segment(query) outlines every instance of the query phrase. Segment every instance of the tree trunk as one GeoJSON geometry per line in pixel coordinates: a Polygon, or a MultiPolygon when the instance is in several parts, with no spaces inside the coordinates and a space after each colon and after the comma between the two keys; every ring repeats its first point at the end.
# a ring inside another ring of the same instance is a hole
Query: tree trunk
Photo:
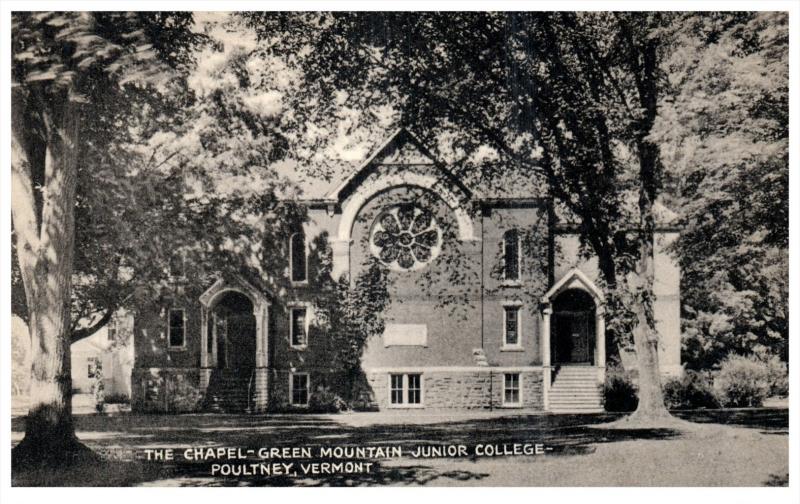
{"type": "Polygon", "coordinates": [[[52,101],[57,110],[44,112],[46,131],[43,140],[44,166],[31,166],[30,158],[32,136],[21,130],[31,126],[24,121],[29,116],[19,109],[25,106],[23,99],[14,101],[14,133],[12,143],[12,214],[17,242],[17,252],[28,306],[31,356],[30,402],[24,439],[12,452],[13,465],[18,468],[74,462],[76,457],[88,457],[92,452],[77,440],[72,422],[70,358],[71,328],[70,303],[74,242],[74,214],[76,183],[76,152],[78,112],[66,95],[62,101],[57,98],[52,101]],[[43,170],[43,184],[40,209],[34,196],[36,169],[43,170]]]}
{"type": "Polygon", "coordinates": [[[654,253],[655,219],[653,212],[653,206],[658,185],[658,147],[643,139],[639,144],[640,186],[639,202],[640,226],[638,237],[639,252],[635,270],[628,281],[635,288],[636,298],[632,308],[636,316],[636,325],[633,331],[634,346],[637,356],[639,379],[638,406],[631,418],[646,421],[670,416],[665,406],[661,382],[658,350],[659,340],[653,309],[654,297],[654,253]]]}
{"type": "Polygon", "coordinates": [[[639,167],[639,208],[640,224],[637,238],[639,251],[635,269],[628,277],[629,284],[635,287],[636,300],[632,308],[636,316],[636,325],[632,332],[637,356],[639,380],[638,407],[629,420],[647,422],[671,417],[665,406],[661,381],[658,350],[659,342],[653,308],[655,218],[653,208],[660,186],[659,147],[648,139],[658,112],[658,85],[659,77],[658,60],[659,38],[640,35],[635,37],[630,26],[623,16],[621,22],[622,33],[630,53],[627,58],[635,82],[642,114],[638,121],[636,141],[639,167]]]}
{"type": "Polygon", "coordinates": [[[652,297],[654,273],[653,246],[653,234],[640,238],[640,257],[638,261],[635,274],[637,278],[631,280],[636,286],[638,300],[632,307],[635,314],[637,323],[633,331],[633,337],[638,365],[638,406],[631,419],[650,420],[669,416],[664,401],[661,382],[658,349],[659,341],[653,314],[653,301],[652,297]]]}

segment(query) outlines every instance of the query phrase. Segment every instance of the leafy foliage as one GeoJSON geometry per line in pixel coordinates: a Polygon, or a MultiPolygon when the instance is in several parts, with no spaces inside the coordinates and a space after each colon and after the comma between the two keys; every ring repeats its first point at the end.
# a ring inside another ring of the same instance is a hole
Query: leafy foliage
{"type": "MultiPolygon", "coordinates": [[[[74,19],[48,15],[42,18],[45,27],[56,23],[98,31],[97,37],[125,34],[124,28],[138,26],[133,38],[138,45],[123,37],[128,45],[117,44],[116,39],[108,41],[109,47],[94,46],[76,51],[87,51],[91,58],[73,63],[89,72],[74,87],[87,97],[82,109],[76,202],[76,243],[72,301],[73,339],[84,337],[104,325],[119,306],[134,306],[137,299],[156,296],[179,277],[194,277],[203,282],[220,273],[270,270],[262,276],[275,276],[269,247],[298,215],[297,209],[279,202],[276,193],[287,191],[287,184],[268,168],[276,158],[274,146],[280,142],[269,113],[253,105],[268,83],[238,43],[220,44],[214,32],[227,29],[212,23],[205,27],[214,37],[197,32],[192,16],[163,13],[96,13],[74,19]]],[[[26,316],[24,296],[16,296],[15,313],[26,316]]],[[[18,21],[35,33],[34,17],[18,21]]],[[[31,44],[25,29],[20,28],[20,44],[31,44]]],[[[15,274],[14,293],[22,293],[21,278],[15,274]]],[[[33,71],[20,65],[20,80],[33,71]]]]}
{"type": "Polygon", "coordinates": [[[491,189],[516,178],[543,178],[556,202],[574,216],[588,255],[597,255],[608,297],[608,329],[625,345],[637,321],[630,307],[649,304],[648,288],[624,281],[639,254],[635,229],[643,224],[636,205],[640,154],[650,155],[652,175],[646,189],[652,201],[663,189],[666,202],[681,212],[682,238],[673,251],[681,260],[686,342],[685,357],[691,368],[710,368],[729,352],[746,353],[763,346],[784,356],[788,329],[786,232],[788,228],[787,85],[786,15],[779,13],[664,13],[642,14],[600,13],[400,13],[263,13],[242,15],[259,36],[259,50],[273,58],[283,55],[302,72],[307,85],[288,99],[298,114],[297,131],[312,134],[319,146],[343,124],[350,135],[391,121],[410,126],[439,157],[453,164],[458,175],[491,189]],[[649,79],[643,78],[647,58],[653,59],[649,79]]]}
{"type": "Polygon", "coordinates": [[[321,286],[317,291],[315,302],[315,317],[317,325],[325,332],[326,339],[333,350],[330,363],[332,369],[336,371],[335,392],[346,401],[351,402],[370,401],[362,395],[370,389],[365,383],[365,378],[361,365],[361,358],[368,340],[383,333],[385,325],[382,315],[389,303],[389,283],[385,267],[376,259],[372,259],[353,280],[346,275],[337,280],[331,279],[332,255],[327,238],[323,235],[317,239],[317,249],[323,251],[320,267],[316,270],[318,275],[317,284],[321,286]]]}
{"type": "Polygon", "coordinates": [[[711,377],[706,373],[702,373],[690,370],[686,370],[681,377],[668,380],[664,385],[664,390],[665,402],[668,408],[676,409],[718,408],[720,405],[711,381],[711,377]]]}
{"type": "MultiPolygon", "coordinates": [[[[575,219],[587,255],[597,255],[608,300],[608,328],[623,342],[637,322],[630,308],[651,301],[649,286],[626,285],[624,274],[636,267],[637,243],[652,236],[651,212],[629,203],[644,194],[654,203],[664,174],[668,202],[681,209],[683,232],[675,251],[681,260],[685,350],[691,368],[710,368],[732,352],[786,355],[788,335],[788,80],[786,15],[778,13],[647,14],[615,13],[248,13],[197,27],[188,13],[15,13],[12,76],[23,107],[25,150],[33,165],[41,166],[50,123],[68,99],[81,101],[73,320],[76,335],[88,320],[103,323],[117,307],[138,296],[151,298],[180,275],[204,281],[221,272],[245,270],[272,281],[281,274],[279,238],[305,218],[302,209],[279,202],[280,195],[298,193],[275,169],[283,161],[297,162],[322,179],[336,175],[336,166],[324,153],[375,141],[392,124],[408,125],[467,181],[494,190],[516,186],[551,197],[575,219]],[[648,156],[648,180],[639,178],[642,156],[648,156]],[[523,183],[532,179],[548,181],[544,190],[523,183]],[[224,34],[236,29],[237,41],[224,34]]],[[[339,351],[333,358],[357,380],[357,364],[367,338],[384,330],[379,314],[387,302],[385,273],[374,263],[362,277],[325,284],[317,304],[339,351]]],[[[634,387],[623,376],[610,382],[609,403],[624,406],[634,387]]],[[[27,313],[16,259],[12,273],[14,313],[27,313]]],[[[452,263],[450,282],[458,285],[463,269],[452,263]]],[[[541,240],[532,236],[529,254],[539,256],[541,240]]],[[[466,293],[444,299],[454,307],[470,296],[466,293]]],[[[44,170],[37,170],[33,182],[41,186],[44,170]]],[[[34,193],[40,211],[42,194],[34,193]]]]}
{"type": "MultiPolygon", "coordinates": [[[[38,220],[32,224],[40,227],[46,195],[35,187],[46,185],[45,152],[59,141],[78,144],[76,215],[78,233],[75,276],[99,281],[78,281],[73,291],[74,323],[98,308],[106,313],[105,321],[121,299],[130,293],[121,287],[119,255],[108,249],[109,244],[122,244],[126,239],[112,233],[120,220],[108,203],[108,181],[119,175],[131,158],[120,153],[119,144],[130,140],[129,130],[124,127],[145,99],[152,104],[176,89],[175,84],[191,62],[189,49],[202,42],[202,36],[190,30],[193,20],[191,14],[150,12],[146,13],[100,12],[17,12],[13,19],[12,79],[14,83],[14,137],[20,146],[13,164],[30,168],[34,212],[38,220]],[[62,138],[58,123],[64,114],[75,114],[78,125],[73,138],[62,138]],[[70,102],[81,106],[67,112],[70,102]]],[[[27,309],[19,263],[16,259],[13,265],[14,313],[27,320],[27,309]]],[[[25,228],[16,222],[15,235],[32,236],[40,231],[25,228]]],[[[18,206],[24,193],[17,192],[18,206]]],[[[61,167],[55,166],[52,173],[58,173],[61,167]]]]}
{"type": "Polygon", "coordinates": [[[401,126],[411,126],[440,158],[452,164],[458,176],[486,187],[512,185],[515,178],[545,180],[544,193],[577,218],[577,228],[587,254],[597,257],[609,300],[609,330],[624,345],[632,334],[640,364],[641,410],[664,414],[659,381],[656,322],[653,310],[653,248],[655,225],[653,207],[661,191],[662,168],[658,146],[650,137],[662,95],[664,73],[661,64],[673,39],[676,15],[663,13],[334,13],[245,14],[245,19],[256,31],[266,53],[290,54],[307,78],[308,85],[293,102],[304,122],[299,129],[323,129],[345,107],[396,118],[401,126]],[[639,205],[625,204],[632,194],[639,205]]]}
{"type": "MultiPolygon", "coordinates": [[[[629,268],[634,254],[626,230],[636,221],[623,203],[633,182],[629,169],[635,158],[635,132],[641,121],[638,105],[630,104],[636,97],[635,77],[625,62],[638,57],[628,38],[642,37],[649,28],[656,34],[667,18],[564,13],[336,13],[248,13],[241,16],[259,34],[259,50],[270,57],[282,56],[302,71],[305,86],[287,98],[297,117],[296,130],[318,139],[317,147],[325,146],[325,135],[344,125],[348,136],[392,123],[410,127],[458,176],[491,192],[517,186],[529,188],[531,179],[548,181],[547,190],[535,189],[523,195],[548,193],[577,218],[578,229],[588,248],[587,252],[599,256],[605,279],[613,293],[619,267],[629,268]]],[[[339,142],[341,137],[331,133],[326,141],[339,142]]],[[[616,316],[626,315],[620,304],[616,316]]]]}
{"type": "Polygon", "coordinates": [[[728,357],[722,362],[714,384],[722,404],[728,407],[760,407],[769,394],[771,388],[770,383],[770,372],[768,366],[762,361],[755,357],[746,357],[734,355],[728,357]]]}
{"type": "Polygon", "coordinates": [[[604,408],[608,411],[613,412],[627,412],[634,411],[638,405],[637,392],[637,388],[630,372],[625,370],[618,366],[612,366],[607,369],[603,389],[604,408]]]}
{"type": "Polygon", "coordinates": [[[324,386],[319,386],[310,394],[308,409],[311,411],[321,413],[337,413],[347,409],[347,404],[339,395],[332,391],[330,387],[324,386]]]}
{"type": "Polygon", "coordinates": [[[691,369],[710,369],[731,353],[744,354],[767,351],[787,360],[788,324],[788,19],[786,13],[716,13],[688,18],[680,30],[673,54],[665,62],[669,77],[669,98],[662,104],[653,136],[660,143],[676,208],[681,208],[682,233],[674,248],[682,269],[682,292],[684,331],[684,358],[691,369]]]}

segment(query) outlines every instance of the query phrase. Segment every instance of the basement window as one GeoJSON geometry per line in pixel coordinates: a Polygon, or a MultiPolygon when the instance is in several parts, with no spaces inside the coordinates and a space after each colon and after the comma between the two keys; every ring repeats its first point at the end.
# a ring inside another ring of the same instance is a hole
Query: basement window
{"type": "Polygon", "coordinates": [[[306,373],[294,373],[290,375],[290,401],[292,406],[299,406],[304,407],[309,405],[309,375],[306,373]]]}
{"type": "Polygon", "coordinates": [[[521,406],[520,375],[519,373],[504,373],[503,392],[503,405],[517,407],[521,406]]]}
{"type": "Polygon", "coordinates": [[[421,407],[423,403],[422,375],[418,373],[412,374],[389,374],[389,397],[391,406],[396,407],[421,407]]]}

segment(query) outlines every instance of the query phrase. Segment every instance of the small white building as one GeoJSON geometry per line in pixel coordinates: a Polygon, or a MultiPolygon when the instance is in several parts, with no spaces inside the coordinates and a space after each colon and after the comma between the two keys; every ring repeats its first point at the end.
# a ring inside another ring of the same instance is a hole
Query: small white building
{"type": "MultiPolygon", "coordinates": [[[[91,394],[99,373],[102,373],[105,395],[122,395],[130,397],[131,372],[133,365],[133,320],[131,315],[121,311],[105,326],[92,335],[71,345],[71,369],[72,389],[75,394],[91,394]]],[[[27,396],[30,356],[28,352],[30,342],[27,325],[20,317],[12,316],[12,335],[14,340],[15,356],[12,363],[14,378],[12,386],[15,403],[27,396]]]]}
{"type": "Polygon", "coordinates": [[[93,393],[93,387],[100,375],[102,376],[105,395],[122,395],[130,397],[130,381],[133,364],[133,341],[132,332],[133,322],[131,317],[123,313],[118,313],[109,324],[90,336],[72,344],[71,349],[71,369],[72,387],[74,393],[93,393]]]}

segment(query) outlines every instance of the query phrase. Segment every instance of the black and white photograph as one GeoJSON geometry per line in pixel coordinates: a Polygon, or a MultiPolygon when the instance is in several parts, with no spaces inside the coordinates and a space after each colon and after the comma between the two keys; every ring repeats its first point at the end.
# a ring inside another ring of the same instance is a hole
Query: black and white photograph
{"type": "Polygon", "coordinates": [[[726,8],[620,6],[452,5],[311,9],[253,4],[195,8],[191,2],[51,3],[3,2],[2,132],[5,257],[2,368],[2,480],[10,493],[21,487],[651,487],[776,487],[767,502],[797,502],[799,445],[790,443],[790,371],[789,275],[790,157],[797,164],[796,98],[797,2],[729,3],[726,8]]]}

